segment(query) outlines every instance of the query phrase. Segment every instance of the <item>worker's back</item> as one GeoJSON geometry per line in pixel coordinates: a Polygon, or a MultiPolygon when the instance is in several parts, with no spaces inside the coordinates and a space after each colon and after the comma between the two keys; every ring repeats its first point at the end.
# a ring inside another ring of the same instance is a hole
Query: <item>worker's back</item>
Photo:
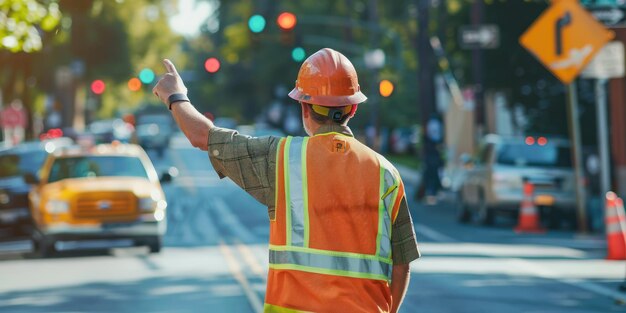
{"type": "Polygon", "coordinates": [[[390,310],[391,296],[388,283],[391,273],[391,222],[397,211],[401,186],[400,178],[394,168],[379,155],[352,137],[334,133],[329,133],[308,137],[288,137],[280,142],[277,158],[276,217],[271,223],[270,242],[270,268],[266,298],[266,312],[272,312],[284,308],[306,311],[323,312],[386,312],[390,310]]]}

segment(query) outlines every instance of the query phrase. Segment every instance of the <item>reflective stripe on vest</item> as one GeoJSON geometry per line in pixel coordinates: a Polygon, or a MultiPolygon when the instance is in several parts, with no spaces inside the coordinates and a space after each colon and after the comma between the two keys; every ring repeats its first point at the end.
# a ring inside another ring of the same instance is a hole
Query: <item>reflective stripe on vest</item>
{"type": "Polygon", "coordinates": [[[308,200],[306,172],[306,149],[308,138],[298,137],[287,137],[285,147],[284,163],[285,167],[285,179],[286,217],[288,227],[287,236],[287,245],[291,245],[303,247],[308,245],[308,200]]]}
{"type": "Polygon", "coordinates": [[[283,157],[286,210],[286,246],[270,245],[270,268],[294,270],[324,274],[390,281],[392,269],[391,252],[391,214],[398,192],[398,183],[392,176],[390,164],[380,157],[380,185],[379,190],[378,225],[375,255],[329,251],[309,248],[309,224],[306,161],[308,137],[287,137],[285,144],[283,157]]]}
{"type": "Polygon", "coordinates": [[[365,258],[361,255],[356,254],[352,256],[348,255],[332,255],[319,250],[308,249],[300,251],[277,249],[271,249],[269,260],[272,269],[294,269],[309,272],[341,276],[382,280],[388,280],[391,274],[392,266],[388,260],[372,258],[365,258]]]}
{"type": "Polygon", "coordinates": [[[377,241],[377,255],[388,258],[391,258],[391,216],[396,198],[398,194],[398,185],[391,172],[391,165],[385,160],[379,157],[380,167],[380,194],[379,219],[379,223],[377,241]]]}

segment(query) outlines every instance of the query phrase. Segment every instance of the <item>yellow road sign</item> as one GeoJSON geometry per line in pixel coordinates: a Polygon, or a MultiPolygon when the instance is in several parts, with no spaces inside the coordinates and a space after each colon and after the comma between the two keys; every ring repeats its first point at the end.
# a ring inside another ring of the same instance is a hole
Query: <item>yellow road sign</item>
{"type": "Polygon", "coordinates": [[[585,66],[604,45],[614,37],[614,33],[595,20],[593,16],[580,6],[577,0],[554,0],[551,5],[531,26],[520,38],[520,44],[528,50],[562,82],[568,84],[574,80],[585,66]]]}

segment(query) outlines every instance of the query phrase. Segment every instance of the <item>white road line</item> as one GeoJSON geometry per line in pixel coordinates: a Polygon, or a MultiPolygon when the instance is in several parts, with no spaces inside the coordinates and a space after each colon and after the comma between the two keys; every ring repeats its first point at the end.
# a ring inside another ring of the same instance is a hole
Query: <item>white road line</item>
{"type": "Polygon", "coordinates": [[[252,288],[249,282],[245,276],[242,270],[241,266],[230,247],[220,240],[220,250],[226,259],[230,270],[235,279],[237,280],[244,290],[244,292],[252,308],[255,313],[261,313],[263,310],[263,303],[258,295],[252,288]]]}
{"type": "Polygon", "coordinates": [[[212,198],[213,202],[213,207],[220,218],[218,222],[229,229],[235,236],[235,237],[244,242],[254,242],[255,237],[241,222],[237,216],[232,211],[228,206],[228,205],[220,196],[212,198]]]}
{"type": "Polygon", "coordinates": [[[526,260],[517,258],[513,258],[511,261],[515,267],[524,269],[531,274],[540,278],[549,279],[565,284],[580,288],[599,295],[605,296],[622,303],[626,303],[626,294],[621,293],[598,284],[575,278],[564,278],[558,277],[558,274],[541,267],[526,260]]]}
{"type": "MultiPolygon", "coordinates": [[[[176,152],[178,151],[173,149],[171,154],[170,152],[171,157],[176,165],[180,168],[187,172],[187,167],[184,161],[181,156],[176,152]]],[[[197,192],[197,190],[196,186],[187,184],[181,184],[183,188],[184,188],[191,194],[189,195],[195,196],[197,192]]]]}
{"type": "Polygon", "coordinates": [[[435,241],[440,242],[457,242],[457,240],[453,238],[443,234],[423,224],[416,223],[415,226],[416,231],[421,234],[435,241]]]}
{"type": "Polygon", "coordinates": [[[242,243],[238,240],[236,240],[236,245],[238,250],[243,256],[244,260],[250,268],[254,274],[260,277],[265,281],[266,279],[264,268],[260,265],[257,259],[251,249],[246,245],[242,243]]]}

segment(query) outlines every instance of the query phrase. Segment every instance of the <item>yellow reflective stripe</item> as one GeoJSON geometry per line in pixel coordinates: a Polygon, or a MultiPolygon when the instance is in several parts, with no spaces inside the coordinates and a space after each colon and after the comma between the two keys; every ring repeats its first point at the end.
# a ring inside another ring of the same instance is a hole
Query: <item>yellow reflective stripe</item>
{"type": "Polygon", "coordinates": [[[278,166],[279,166],[280,156],[280,148],[282,143],[285,139],[286,138],[281,138],[278,143],[278,145],[275,162],[276,169],[275,170],[275,192],[274,211],[275,209],[274,218],[271,220],[275,221],[276,219],[276,211],[278,200],[278,186],[279,174],[278,176],[279,171],[278,166]]]}
{"type": "Polygon", "coordinates": [[[264,313],[314,313],[310,311],[304,311],[293,309],[286,308],[266,303],[264,305],[264,313]]]}
{"type": "Polygon", "coordinates": [[[285,193],[286,227],[286,244],[291,246],[291,215],[290,202],[289,167],[289,154],[291,143],[293,137],[289,136],[286,139],[284,150],[283,164],[284,168],[284,185],[285,193]]]}
{"type": "MultiPolygon", "coordinates": [[[[383,227],[383,216],[385,209],[384,201],[382,196],[378,198],[379,205],[378,208],[378,228],[376,240],[376,255],[379,256],[381,255],[381,243],[383,227]]],[[[379,195],[383,195],[385,193],[384,184],[384,168],[380,165],[379,193],[379,195]]]]}
{"type": "Polygon", "coordinates": [[[397,188],[399,187],[397,185],[393,185],[389,187],[386,192],[385,192],[381,198],[382,199],[386,198],[387,196],[397,188]]]}
{"type": "Polygon", "coordinates": [[[388,264],[392,264],[392,259],[383,257],[376,255],[362,254],[350,252],[345,252],[307,248],[294,246],[290,246],[274,245],[270,244],[269,247],[270,250],[281,251],[288,251],[303,252],[320,254],[325,255],[343,257],[356,258],[383,262],[388,264]]]}
{"type": "Polygon", "coordinates": [[[353,137],[352,136],[347,134],[336,132],[325,132],[327,133],[322,133],[316,134],[312,137],[327,135],[333,134],[336,135],[340,135],[349,137],[353,137]]]}
{"type": "Polygon", "coordinates": [[[303,204],[304,226],[304,247],[309,247],[309,237],[310,233],[308,203],[308,182],[306,158],[307,154],[307,145],[310,137],[304,137],[302,144],[301,154],[302,184],[303,204]]]}
{"type": "Polygon", "coordinates": [[[388,277],[384,275],[369,274],[365,273],[352,272],[348,271],[334,270],[319,268],[298,265],[290,264],[270,264],[269,268],[277,270],[294,270],[313,273],[330,275],[347,277],[369,279],[381,280],[385,281],[389,281],[388,277]]]}

